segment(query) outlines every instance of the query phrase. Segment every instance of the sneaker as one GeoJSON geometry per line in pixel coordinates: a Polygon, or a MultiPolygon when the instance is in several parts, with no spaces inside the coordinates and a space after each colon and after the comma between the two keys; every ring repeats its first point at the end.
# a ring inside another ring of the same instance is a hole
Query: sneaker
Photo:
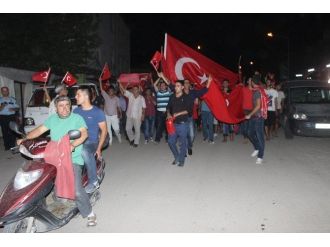
{"type": "Polygon", "coordinates": [[[85,188],[86,193],[90,194],[94,192],[100,187],[98,182],[93,183],[95,184],[88,184],[85,188]]]}
{"type": "Polygon", "coordinates": [[[257,158],[256,163],[257,165],[261,165],[263,163],[263,159],[259,158],[257,158]]]}
{"type": "Polygon", "coordinates": [[[182,163],[181,161],[178,165],[178,167],[183,167],[184,165],[183,161],[182,163]]]}
{"type": "Polygon", "coordinates": [[[138,144],[133,144],[134,149],[135,148],[138,147],[138,144]]]}
{"type": "Polygon", "coordinates": [[[188,148],[188,154],[191,155],[192,155],[193,151],[192,153],[192,149],[188,148]]]}
{"type": "Polygon", "coordinates": [[[132,147],[134,144],[134,140],[130,141],[129,142],[132,147]]]}
{"type": "Polygon", "coordinates": [[[207,142],[207,139],[205,137],[203,140],[203,143],[207,142]]]}
{"type": "Polygon", "coordinates": [[[216,133],[214,133],[214,137],[217,137],[219,135],[216,133]]]}
{"type": "Polygon", "coordinates": [[[172,163],[172,165],[178,165],[180,163],[178,161],[174,160],[172,163]]]}
{"type": "Polygon", "coordinates": [[[209,144],[215,144],[215,142],[213,141],[209,141],[209,144]]]}
{"type": "Polygon", "coordinates": [[[148,144],[148,140],[145,140],[144,144],[148,144]]]}
{"type": "Polygon", "coordinates": [[[94,215],[87,217],[87,226],[89,227],[98,225],[97,224],[97,219],[95,213],[94,215]]]}
{"type": "Polygon", "coordinates": [[[251,155],[251,157],[256,157],[258,155],[259,151],[257,150],[255,150],[251,155]]]}

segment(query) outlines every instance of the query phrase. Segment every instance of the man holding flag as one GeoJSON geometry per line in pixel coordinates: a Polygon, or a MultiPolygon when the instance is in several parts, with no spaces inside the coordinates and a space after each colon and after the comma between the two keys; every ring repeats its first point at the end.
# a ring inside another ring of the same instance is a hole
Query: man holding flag
{"type": "Polygon", "coordinates": [[[184,165],[187,148],[188,126],[189,117],[192,113],[192,109],[190,105],[190,99],[188,95],[184,93],[184,82],[178,80],[175,84],[175,94],[172,95],[167,106],[167,119],[173,119],[175,127],[175,133],[169,135],[168,139],[168,143],[174,157],[173,165],[177,165],[182,168],[184,165]],[[177,144],[179,140],[180,149],[178,152],[177,144]]]}
{"type": "Polygon", "coordinates": [[[62,83],[64,83],[69,86],[73,86],[77,81],[77,79],[72,75],[68,72],[66,72],[66,73],[62,80],[60,85],[57,85],[55,88],[56,97],[52,100],[51,99],[48,92],[46,87],[44,86],[45,95],[47,99],[48,102],[50,102],[49,107],[49,115],[56,113],[55,101],[57,97],[62,96],[66,96],[68,95],[68,91],[66,86],[62,83]]]}

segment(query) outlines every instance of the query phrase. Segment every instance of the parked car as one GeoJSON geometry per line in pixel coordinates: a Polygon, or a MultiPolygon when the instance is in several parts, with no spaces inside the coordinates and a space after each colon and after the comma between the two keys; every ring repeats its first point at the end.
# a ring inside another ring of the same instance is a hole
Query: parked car
{"type": "MultiPolygon", "coordinates": [[[[49,106],[48,108],[50,102],[47,102],[43,88],[36,88],[33,92],[28,104],[25,112],[24,123],[24,130],[26,134],[38,126],[44,123],[47,118],[49,114],[49,106]]],[[[76,85],[67,88],[68,90],[68,96],[71,100],[73,110],[76,106],[77,108],[75,96],[77,90],[79,86],[83,85],[87,85],[94,88],[97,95],[100,95],[98,88],[94,83],[85,83],[83,84],[76,85]]],[[[48,86],[47,89],[50,96],[52,99],[56,96],[55,90],[55,86],[48,86]]]]}
{"type": "Polygon", "coordinates": [[[326,82],[315,81],[311,80],[303,81],[291,81],[283,83],[283,89],[286,98],[284,100],[283,113],[281,117],[282,126],[283,126],[286,138],[291,139],[294,135],[320,137],[330,137],[330,84],[326,82]]]}

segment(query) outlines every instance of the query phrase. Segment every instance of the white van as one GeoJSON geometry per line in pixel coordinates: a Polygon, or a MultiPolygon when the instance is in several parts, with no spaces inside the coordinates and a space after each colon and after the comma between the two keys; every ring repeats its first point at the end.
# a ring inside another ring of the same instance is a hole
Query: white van
{"type": "MultiPolygon", "coordinates": [[[[38,126],[44,123],[47,118],[49,114],[49,102],[46,101],[45,93],[43,88],[36,88],[33,92],[28,104],[25,112],[24,123],[24,127],[25,133],[27,133],[34,129],[38,126]]],[[[76,92],[79,86],[86,85],[94,88],[98,97],[99,95],[99,91],[96,85],[92,83],[85,83],[81,84],[75,85],[71,87],[67,87],[68,91],[68,96],[71,100],[73,109],[77,107],[75,98],[76,92]]],[[[55,86],[48,86],[47,89],[49,94],[52,99],[56,96],[55,90],[55,86]]]]}

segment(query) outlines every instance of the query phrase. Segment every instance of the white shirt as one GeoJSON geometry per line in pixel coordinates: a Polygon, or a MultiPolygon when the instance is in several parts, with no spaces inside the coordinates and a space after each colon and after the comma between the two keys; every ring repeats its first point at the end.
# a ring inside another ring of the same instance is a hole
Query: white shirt
{"type": "Polygon", "coordinates": [[[126,114],[128,118],[130,118],[141,119],[142,115],[142,111],[143,107],[145,110],[146,106],[145,99],[140,94],[136,99],[133,94],[127,90],[125,90],[125,95],[128,99],[128,105],[126,114]]]}
{"type": "Polygon", "coordinates": [[[275,99],[278,98],[278,93],[275,89],[271,88],[272,89],[268,89],[267,88],[266,93],[268,97],[268,111],[275,111],[276,109],[275,103],[275,99]]]}
{"type": "Polygon", "coordinates": [[[278,91],[277,108],[279,111],[282,107],[281,102],[284,100],[285,96],[284,92],[282,91],[278,91]]]}

